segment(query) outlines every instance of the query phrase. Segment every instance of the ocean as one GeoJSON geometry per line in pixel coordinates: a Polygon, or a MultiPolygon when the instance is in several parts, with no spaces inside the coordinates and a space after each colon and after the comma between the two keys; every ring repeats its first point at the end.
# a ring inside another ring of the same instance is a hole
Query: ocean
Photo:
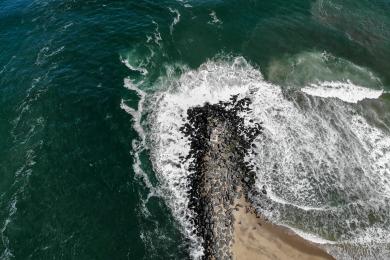
{"type": "Polygon", "coordinates": [[[390,259],[390,0],[181,0],[172,1],[44,0],[0,0],[0,259],[199,259],[203,253],[201,239],[194,233],[193,212],[188,206],[189,162],[183,163],[181,159],[189,153],[189,141],[181,131],[189,108],[228,100],[233,95],[252,99],[251,110],[241,115],[249,125],[253,122],[261,124],[264,131],[254,142],[251,155],[246,158],[256,173],[255,189],[266,191],[267,198],[253,198],[262,214],[272,222],[290,228],[303,237],[320,244],[337,259],[390,259]]]}

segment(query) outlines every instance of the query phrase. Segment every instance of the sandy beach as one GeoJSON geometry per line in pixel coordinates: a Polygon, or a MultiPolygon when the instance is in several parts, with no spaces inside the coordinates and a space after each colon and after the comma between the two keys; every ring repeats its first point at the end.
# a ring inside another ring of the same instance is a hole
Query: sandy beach
{"type": "Polygon", "coordinates": [[[234,229],[233,233],[234,239],[232,250],[233,259],[237,260],[241,259],[250,260],[263,260],[289,259],[312,260],[335,259],[323,250],[312,243],[302,238],[286,228],[274,225],[266,221],[251,210],[248,202],[246,202],[242,197],[236,205],[236,209],[234,213],[234,229]]]}
{"type": "MultiPolygon", "coordinates": [[[[199,234],[204,240],[205,255],[203,259],[213,259],[264,260],[270,259],[291,260],[295,259],[306,260],[334,259],[319,247],[300,237],[286,228],[271,224],[256,214],[250,203],[246,198],[248,191],[252,186],[250,168],[241,163],[244,159],[249,142],[237,134],[243,128],[241,119],[235,114],[241,111],[248,100],[232,100],[232,104],[241,104],[227,110],[226,104],[208,105],[191,110],[189,114],[193,124],[187,126],[187,133],[198,133],[193,138],[193,151],[202,156],[196,156],[197,162],[194,166],[198,171],[192,183],[195,192],[193,196],[198,215],[199,234]],[[205,146],[204,136],[210,142],[205,146]]],[[[245,129],[247,136],[253,138],[262,131],[258,124],[252,129],[245,129]]]]}

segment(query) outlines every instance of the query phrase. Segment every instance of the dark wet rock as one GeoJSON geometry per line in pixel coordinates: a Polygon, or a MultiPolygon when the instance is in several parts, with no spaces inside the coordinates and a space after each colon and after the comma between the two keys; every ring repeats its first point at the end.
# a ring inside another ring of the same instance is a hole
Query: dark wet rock
{"type": "Polygon", "coordinates": [[[204,259],[231,259],[230,247],[232,243],[233,215],[233,204],[235,200],[240,198],[243,193],[246,197],[253,184],[256,177],[250,164],[244,162],[244,158],[250,148],[254,147],[251,142],[261,133],[261,125],[252,123],[253,127],[246,127],[243,119],[238,114],[249,110],[250,98],[240,99],[236,96],[232,96],[230,100],[211,105],[206,103],[202,106],[190,108],[187,112],[188,123],[183,126],[180,130],[191,139],[191,148],[186,160],[193,159],[190,165],[191,172],[189,179],[191,185],[189,208],[193,209],[195,213],[194,221],[197,235],[203,238],[205,251],[204,259]]]}

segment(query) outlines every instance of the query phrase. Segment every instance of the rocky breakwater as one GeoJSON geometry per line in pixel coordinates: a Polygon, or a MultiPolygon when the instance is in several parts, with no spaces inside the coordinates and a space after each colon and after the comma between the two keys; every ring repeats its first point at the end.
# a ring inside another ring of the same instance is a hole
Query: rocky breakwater
{"type": "Polygon", "coordinates": [[[190,137],[191,143],[191,151],[187,158],[181,158],[185,160],[192,159],[190,181],[191,185],[189,206],[195,213],[194,221],[197,228],[197,235],[203,238],[204,259],[232,259],[232,248],[234,241],[233,229],[234,225],[234,211],[240,207],[239,200],[247,197],[255,179],[255,175],[249,165],[245,163],[244,158],[248,151],[254,138],[261,133],[261,125],[255,124],[251,127],[246,127],[240,114],[249,111],[250,99],[246,98],[239,99],[238,96],[234,96],[228,101],[215,104],[205,104],[201,106],[191,108],[187,111],[188,123],[181,128],[185,135],[190,137]]]}

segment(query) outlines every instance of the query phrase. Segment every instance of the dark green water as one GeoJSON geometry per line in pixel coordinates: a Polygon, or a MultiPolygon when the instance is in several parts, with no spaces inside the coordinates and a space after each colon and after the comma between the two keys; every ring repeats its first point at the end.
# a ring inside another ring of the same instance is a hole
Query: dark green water
{"type": "MultiPolygon", "coordinates": [[[[121,101],[134,108],[141,97],[124,87],[124,78],[143,83],[139,87],[150,93],[158,89],[156,82],[161,76],[181,74],[181,67],[196,68],[209,59],[224,56],[242,56],[261,70],[267,80],[282,85],[299,85],[315,79],[328,80],[350,80],[357,85],[390,91],[390,0],[331,0],[213,1],[152,1],[0,0],[0,259],[185,259],[189,257],[188,242],[164,200],[159,194],[159,183],[152,169],[147,149],[140,156],[143,170],[148,179],[134,171],[135,155],[134,141],[140,139],[131,116],[121,108],[121,101]],[[296,60],[305,52],[316,53],[326,52],[337,58],[334,65],[316,65],[314,60],[300,68],[296,60]],[[291,72],[290,62],[301,69],[299,76],[291,72]],[[129,70],[124,61],[137,69],[129,70]],[[379,80],[372,81],[370,72],[379,80]],[[360,67],[351,69],[349,63],[360,67]],[[143,76],[141,68],[148,71],[143,76]]],[[[372,105],[372,109],[383,115],[382,129],[390,130],[390,97],[384,93],[380,98],[380,105],[372,105]]]]}

